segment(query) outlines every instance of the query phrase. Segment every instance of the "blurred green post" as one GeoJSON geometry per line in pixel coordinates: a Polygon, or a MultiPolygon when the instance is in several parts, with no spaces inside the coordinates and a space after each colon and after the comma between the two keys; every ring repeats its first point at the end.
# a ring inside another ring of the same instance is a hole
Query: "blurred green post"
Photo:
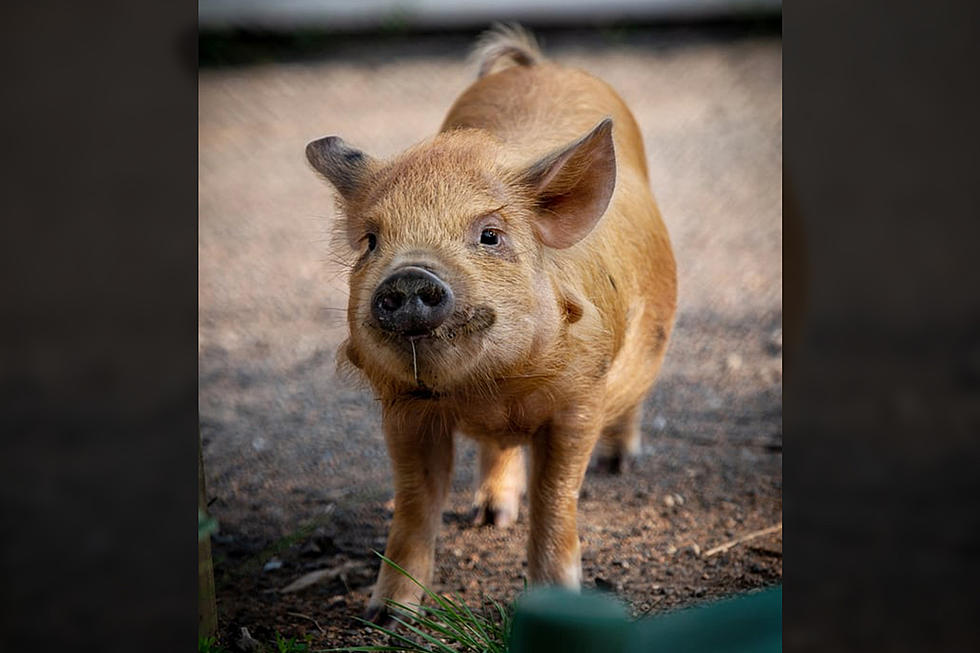
{"type": "Polygon", "coordinates": [[[781,608],[782,586],[635,621],[628,620],[624,606],[606,595],[590,592],[579,594],[556,588],[544,588],[531,592],[519,601],[515,615],[509,649],[511,653],[540,653],[550,651],[569,653],[631,653],[649,651],[662,651],[668,653],[709,652],[716,653],[767,653],[781,651],[781,608]]]}

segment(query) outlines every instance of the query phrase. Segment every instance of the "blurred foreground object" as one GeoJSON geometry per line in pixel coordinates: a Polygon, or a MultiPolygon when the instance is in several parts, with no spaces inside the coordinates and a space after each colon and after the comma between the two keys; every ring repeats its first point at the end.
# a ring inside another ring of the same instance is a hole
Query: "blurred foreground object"
{"type": "Polygon", "coordinates": [[[199,585],[198,589],[199,597],[199,626],[198,633],[200,638],[214,637],[217,632],[217,619],[215,589],[210,541],[210,535],[216,528],[216,521],[206,515],[207,505],[202,451],[199,433],[199,508],[198,512],[199,520],[198,540],[199,544],[199,585]]]}
{"type": "Polygon", "coordinates": [[[601,594],[591,593],[579,594],[552,587],[532,591],[518,602],[509,649],[513,653],[559,651],[570,653],[601,651],[607,653],[647,651],[737,653],[781,651],[782,611],[782,588],[778,587],[636,621],[629,621],[624,606],[601,594]]]}
{"type": "Polygon", "coordinates": [[[600,4],[590,0],[565,0],[557,10],[555,3],[545,0],[473,0],[463,3],[446,0],[219,0],[199,0],[199,25],[201,29],[251,28],[277,30],[312,28],[339,30],[391,30],[416,28],[479,28],[496,21],[515,21],[530,24],[565,24],[609,20],[688,20],[729,19],[781,13],[781,0],[608,0],[600,4]]]}

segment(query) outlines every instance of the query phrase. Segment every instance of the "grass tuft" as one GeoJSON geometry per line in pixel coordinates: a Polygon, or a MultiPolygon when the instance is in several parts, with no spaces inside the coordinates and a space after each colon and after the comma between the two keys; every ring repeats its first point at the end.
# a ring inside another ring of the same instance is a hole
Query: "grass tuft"
{"type": "Polygon", "coordinates": [[[227,649],[219,645],[218,645],[216,637],[200,637],[198,645],[198,653],[227,653],[227,649]]]}
{"type": "Polygon", "coordinates": [[[368,628],[388,636],[389,644],[381,646],[360,646],[320,650],[324,652],[388,652],[427,653],[506,653],[513,615],[513,606],[504,606],[492,598],[485,596],[479,609],[470,608],[455,592],[452,597],[439,595],[424,585],[398,564],[377,552],[383,562],[408,578],[422,589],[434,604],[430,606],[404,604],[389,600],[387,604],[394,614],[394,619],[400,627],[400,632],[360,619],[356,619],[368,628]]]}
{"type": "Polygon", "coordinates": [[[274,643],[278,653],[309,653],[310,649],[309,641],[312,637],[307,635],[307,643],[300,643],[295,637],[287,638],[277,631],[275,634],[275,639],[274,643]]]}

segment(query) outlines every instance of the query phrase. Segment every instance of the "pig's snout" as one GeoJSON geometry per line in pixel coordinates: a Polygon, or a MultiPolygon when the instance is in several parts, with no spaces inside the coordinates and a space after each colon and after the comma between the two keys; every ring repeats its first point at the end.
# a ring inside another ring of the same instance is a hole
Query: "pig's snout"
{"type": "Polygon", "coordinates": [[[383,329],[405,336],[418,336],[428,334],[442,324],[453,310],[454,296],[451,288],[437,276],[424,268],[413,266],[405,266],[393,273],[378,286],[372,297],[371,306],[372,314],[383,329]]]}

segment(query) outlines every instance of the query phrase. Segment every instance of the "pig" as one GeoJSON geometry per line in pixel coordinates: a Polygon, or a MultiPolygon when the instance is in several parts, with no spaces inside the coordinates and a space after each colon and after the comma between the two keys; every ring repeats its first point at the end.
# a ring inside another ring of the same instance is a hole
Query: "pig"
{"type": "MultiPolygon", "coordinates": [[[[394,483],[394,512],[384,554],[425,585],[432,581],[435,544],[450,480],[456,433],[475,439],[479,448],[479,483],[475,494],[476,522],[502,528],[515,523],[525,488],[529,499],[528,577],[531,583],[578,587],[582,573],[577,521],[577,498],[594,449],[600,464],[618,472],[639,449],[641,405],[664,359],[676,308],[676,270],[669,237],[650,189],[642,135],[629,109],[611,87],[593,75],[547,61],[529,33],[515,27],[491,30],[478,44],[479,78],[454,102],[437,134],[389,160],[378,160],[333,135],[310,142],[306,149],[308,163],[337,190],[341,236],[351,250],[348,337],[337,356],[363,374],[379,401],[394,483]]],[[[391,623],[387,600],[410,604],[421,602],[422,589],[383,563],[365,613],[372,621],[391,623]]]]}

